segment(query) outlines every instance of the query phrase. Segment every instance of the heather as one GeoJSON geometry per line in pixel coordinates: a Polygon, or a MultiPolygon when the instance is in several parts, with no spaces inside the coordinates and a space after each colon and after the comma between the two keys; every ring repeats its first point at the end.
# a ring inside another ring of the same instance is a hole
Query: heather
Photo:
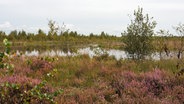
{"type": "MultiPolygon", "coordinates": [[[[92,57],[92,58],[87,55],[65,56],[61,57],[57,57],[39,56],[31,57],[23,55],[15,55],[9,51],[9,43],[5,45],[6,49],[5,51],[1,53],[0,84],[0,103],[7,104],[20,104],[24,103],[33,104],[48,104],[52,103],[67,104],[75,104],[98,103],[137,104],[184,104],[184,77],[183,70],[179,70],[176,66],[179,59],[157,60],[142,60],[122,59],[118,60],[114,57],[110,56],[106,53],[101,55],[92,57]]],[[[181,63],[179,67],[182,67],[181,63]]],[[[5,43],[8,42],[6,39],[5,43]]]]}
{"type": "Polygon", "coordinates": [[[4,68],[0,70],[1,95],[0,99],[1,103],[8,103],[14,104],[18,103],[27,102],[32,104],[36,104],[43,103],[43,104],[52,103],[52,101],[46,99],[50,96],[54,103],[79,103],[83,104],[90,103],[113,103],[134,104],[141,103],[156,104],[184,104],[184,78],[183,73],[176,77],[176,75],[179,70],[170,68],[165,65],[174,62],[174,60],[156,61],[147,60],[143,61],[123,60],[117,60],[113,57],[107,56],[98,56],[91,58],[87,55],[81,55],[72,57],[68,56],[64,57],[32,57],[16,56],[10,59],[14,67],[11,72],[9,69],[4,68]],[[54,92],[59,90],[57,89],[62,89],[62,93],[54,97],[54,92]],[[155,69],[155,65],[160,66],[155,69]],[[40,88],[36,87],[41,85],[40,88]],[[34,90],[37,88],[40,90],[34,90]],[[10,97],[13,100],[9,100],[10,97]]]}

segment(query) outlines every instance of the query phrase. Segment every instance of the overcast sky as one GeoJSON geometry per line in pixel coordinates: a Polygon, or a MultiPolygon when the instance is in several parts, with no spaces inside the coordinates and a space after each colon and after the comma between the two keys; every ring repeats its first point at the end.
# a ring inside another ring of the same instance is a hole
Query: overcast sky
{"type": "Polygon", "coordinates": [[[184,0],[0,0],[0,30],[8,32],[16,29],[21,30],[23,29],[29,32],[36,32],[40,28],[47,32],[48,28],[48,19],[51,19],[55,21],[61,26],[64,22],[70,30],[75,31],[79,33],[85,34],[94,33],[101,33],[99,32],[104,31],[107,33],[120,36],[121,32],[125,31],[127,26],[130,22],[130,18],[128,14],[132,15],[134,10],[138,8],[138,6],[143,7],[144,13],[148,13],[150,17],[154,17],[154,20],[158,22],[156,30],[163,29],[169,30],[171,33],[175,33],[172,27],[177,25],[180,23],[184,23],[184,0]]]}

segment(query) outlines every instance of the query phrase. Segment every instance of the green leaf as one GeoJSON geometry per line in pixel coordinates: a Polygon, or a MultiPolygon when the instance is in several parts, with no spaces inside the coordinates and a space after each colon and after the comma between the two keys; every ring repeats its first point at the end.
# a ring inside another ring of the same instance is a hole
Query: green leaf
{"type": "Polygon", "coordinates": [[[4,57],[4,53],[0,53],[0,58],[3,58],[4,57]]]}

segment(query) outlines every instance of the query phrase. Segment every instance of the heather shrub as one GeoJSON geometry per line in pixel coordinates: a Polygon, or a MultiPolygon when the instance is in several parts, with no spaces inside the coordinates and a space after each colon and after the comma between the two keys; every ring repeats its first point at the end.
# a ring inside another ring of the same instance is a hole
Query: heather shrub
{"type": "Polygon", "coordinates": [[[42,81],[35,79],[28,78],[24,76],[9,76],[11,77],[7,77],[0,80],[0,103],[3,104],[21,104],[26,103],[35,104],[39,104],[41,103],[46,104],[55,103],[54,98],[55,97],[59,94],[62,93],[62,90],[60,90],[54,91],[52,88],[47,85],[45,81],[42,81]]]}
{"type": "Polygon", "coordinates": [[[43,82],[37,85],[33,86],[26,84],[21,85],[19,84],[9,83],[5,83],[1,84],[1,88],[0,103],[3,104],[3,103],[14,104],[28,103],[35,104],[41,104],[39,103],[47,104],[54,103],[54,97],[61,92],[50,92],[50,89],[42,87],[46,85],[43,84],[43,82]]]}
{"type": "Polygon", "coordinates": [[[32,85],[36,85],[40,83],[41,81],[42,80],[30,78],[22,75],[11,75],[13,76],[8,76],[0,77],[0,83],[5,83],[5,82],[9,83],[20,84],[27,84],[25,83],[32,85]]]}
{"type": "Polygon", "coordinates": [[[115,101],[113,100],[115,96],[113,95],[114,91],[112,89],[104,87],[100,87],[102,86],[100,84],[99,87],[94,87],[82,89],[80,88],[70,88],[69,90],[65,90],[65,94],[63,94],[61,95],[61,99],[59,99],[61,103],[72,104],[92,104],[94,103],[97,104],[95,103],[99,104],[97,103],[103,104],[112,103],[115,101]]]}
{"type": "Polygon", "coordinates": [[[31,70],[36,70],[34,71],[39,70],[48,69],[52,69],[53,67],[51,63],[45,60],[39,59],[40,58],[36,58],[28,61],[28,65],[29,65],[31,70]]]}
{"type": "MultiPolygon", "coordinates": [[[[139,74],[136,74],[132,72],[127,72],[119,73],[116,75],[115,75],[111,84],[112,87],[118,95],[119,98],[121,103],[133,104],[138,103],[155,104],[159,103],[160,104],[183,104],[184,102],[183,97],[184,99],[184,85],[182,81],[178,81],[179,79],[169,74],[164,71],[160,70],[157,69],[150,72],[143,73],[139,74]]],[[[115,100],[114,100],[115,102],[117,101],[115,100]]]]}
{"type": "Polygon", "coordinates": [[[88,89],[84,90],[76,88],[70,88],[70,90],[66,90],[65,92],[67,93],[63,94],[61,99],[59,99],[61,103],[72,104],[78,104],[76,103],[83,104],[90,104],[94,102],[95,100],[95,94],[94,89],[88,89]]]}
{"type": "Polygon", "coordinates": [[[155,70],[152,72],[148,72],[142,75],[143,79],[144,86],[145,85],[148,89],[148,91],[152,93],[156,96],[159,96],[162,92],[163,91],[164,91],[165,86],[168,86],[166,85],[167,79],[168,81],[167,75],[166,73],[160,70],[155,70]]]}
{"type": "MultiPolygon", "coordinates": [[[[10,41],[9,43],[7,39],[4,40],[5,47],[5,51],[6,52],[0,53],[0,68],[7,69],[9,70],[5,71],[7,70],[1,70],[0,83],[0,103],[3,104],[23,104],[23,103],[39,104],[41,103],[46,104],[55,103],[54,99],[57,95],[62,93],[62,90],[60,90],[54,91],[53,88],[48,85],[45,80],[43,81],[36,79],[31,78],[31,77],[26,77],[31,75],[33,77],[34,76],[29,73],[35,71],[41,73],[46,73],[52,69],[53,69],[53,67],[51,63],[52,62],[55,60],[51,58],[34,58],[30,60],[27,61],[27,62],[30,67],[31,68],[26,68],[28,67],[24,65],[24,60],[22,60],[21,65],[12,70],[13,66],[10,62],[12,57],[10,57],[10,41]],[[9,71],[13,72],[11,74],[7,74],[7,72],[11,72],[9,71]]],[[[42,77],[42,74],[40,74],[40,77],[42,77]]],[[[17,64],[16,62],[20,62],[18,61],[15,62],[15,64],[17,64]]]]}

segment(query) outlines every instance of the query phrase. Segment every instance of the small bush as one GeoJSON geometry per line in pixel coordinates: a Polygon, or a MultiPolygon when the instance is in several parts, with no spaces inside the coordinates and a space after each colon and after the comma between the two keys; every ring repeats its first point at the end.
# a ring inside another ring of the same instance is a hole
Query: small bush
{"type": "Polygon", "coordinates": [[[51,62],[49,62],[46,60],[41,59],[37,58],[34,59],[30,60],[29,59],[28,63],[30,67],[31,70],[36,70],[34,71],[38,70],[51,69],[53,68],[53,64],[52,66],[51,62]]]}
{"type": "Polygon", "coordinates": [[[132,72],[124,72],[120,74],[115,75],[111,84],[112,87],[119,96],[121,103],[131,104],[132,103],[137,103],[156,104],[154,103],[163,104],[183,104],[184,102],[183,97],[184,99],[184,85],[183,81],[178,81],[182,79],[179,79],[174,77],[163,71],[159,70],[153,70],[155,71],[140,74],[136,74],[132,72]]]}
{"type": "Polygon", "coordinates": [[[58,94],[62,93],[62,90],[60,90],[53,92],[52,88],[46,87],[45,81],[35,85],[27,83],[23,84],[14,83],[6,82],[0,84],[0,94],[1,92],[0,99],[0,103],[3,104],[21,104],[25,103],[38,104],[42,104],[40,103],[47,104],[54,103],[54,96],[55,98],[58,94]]]}

